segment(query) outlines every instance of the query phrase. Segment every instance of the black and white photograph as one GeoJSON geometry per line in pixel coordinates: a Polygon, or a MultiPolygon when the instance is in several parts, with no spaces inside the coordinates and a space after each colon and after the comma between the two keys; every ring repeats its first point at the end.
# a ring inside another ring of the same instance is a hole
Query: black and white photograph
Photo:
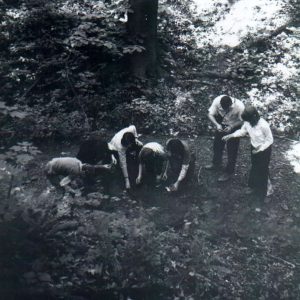
{"type": "Polygon", "coordinates": [[[300,300],[300,0],[0,0],[0,300],[13,300],[300,300]]]}

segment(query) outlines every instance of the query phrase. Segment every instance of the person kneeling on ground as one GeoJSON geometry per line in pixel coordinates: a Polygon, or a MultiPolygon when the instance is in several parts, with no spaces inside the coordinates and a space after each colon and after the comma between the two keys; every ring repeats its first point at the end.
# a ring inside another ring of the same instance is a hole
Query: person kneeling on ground
{"type": "Polygon", "coordinates": [[[255,107],[251,106],[246,108],[242,114],[242,118],[245,122],[241,129],[223,137],[223,141],[227,141],[232,138],[241,137],[249,134],[251,143],[251,167],[248,184],[250,189],[249,193],[254,192],[259,198],[264,198],[272,193],[272,188],[271,183],[269,177],[269,165],[273,141],[272,133],[269,125],[259,114],[255,107]]]}
{"type": "Polygon", "coordinates": [[[185,142],[177,138],[172,138],[167,141],[166,147],[168,158],[166,169],[163,176],[164,180],[168,179],[169,182],[175,182],[165,189],[170,192],[178,191],[179,187],[181,190],[183,185],[188,183],[193,178],[195,169],[195,156],[191,153],[189,145],[185,142]]]}
{"type": "MultiPolygon", "coordinates": [[[[213,147],[213,155],[212,164],[206,166],[205,169],[210,170],[216,170],[221,169],[223,152],[226,143],[222,139],[222,137],[235,131],[241,128],[243,122],[242,121],[241,116],[244,110],[244,104],[239,100],[225,95],[221,95],[214,99],[208,113],[208,117],[212,123],[216,126],[216,130],[214,138],[213,147]]],[[[218,182],[224,182],[230,179],[231,176],[234,172],[238,151],[239,145],[239,138],[235,138],[230,140],[227,144],[227,155],[228,159],[224,174],[218,178],[218,182]]]]}
{"type": "Polygon", "coordinates": [[[46,164],[46,171],[47,175],[78,175],[82,173],[82,163],[79,159],[72,157],[61,157],[57,158],[54,158],[46,164]]]}
{"type": "Polygon", "coordinates": [[[84,164],[78,159],[74,157],[60,157],[58,158],[54,158],[46,164],[45,171],[48,177],[52,183],[54,183],[52,179],[53,177],[61,175],[67,176],[60,181],[60,185],[62,186],[66,184],[71,181],[73,177],[79,176],[83,174],[88,174],[97,170],[97,172],[110,171],[111,169],[111,165],[100,165],[92,166],[88,164],[84,164]]]}
{"type": "Polygon", "coordinates": [[[114,136],[108,144],[109,149],[112,151],[117,151],[120,165],[125,182],[126,190],[131,188],[128,171],[128,165],[126,155],[128,151],[132,151],[139,152],[143,145],[138,139],[138,136],[135,125],[132,125],[128,127],[121,130],[117,133],[114,136]]]}
{"type": "Polygon", "coordinates": [[[136,180],[136,184],[139,184],[144,181],[146,183],[150,185],[154,185],[162,179],[164,162],[165,162],[167,158],[167,154],[164,150],[163,146],[155,142],[151,142],[144,145],[139,154],[139,171],[138,176],[136,180]]]}

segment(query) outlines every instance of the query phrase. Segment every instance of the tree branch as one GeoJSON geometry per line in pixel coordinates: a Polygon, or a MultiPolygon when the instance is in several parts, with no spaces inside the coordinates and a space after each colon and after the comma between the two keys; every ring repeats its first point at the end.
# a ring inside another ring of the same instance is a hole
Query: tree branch
{"type": "Polygon", "coordinates": [[[234,47],[235,50],[238,50],[242,48],[246,48],[258,46],[261,44],[263,45],[264,44],[268,42],[268,40],[274,37],[275,37],[283,32],[291,32],[293,31],[287,28],[288,27],[291,25],[291,22],[281,26],[272,32],[267,36],[264,36],[257,39],[253,39],[247,42],[237,45],[239,46],[234,47]]]}
{"type": "Polygon", "coordinates": [[[294,269],[296,266],[296,265],[279,257],[274,256],[270,254],[267,255],[271,258],[272,258],[276,260],[278,260],[290,266],[290,267],[294,269]]]}

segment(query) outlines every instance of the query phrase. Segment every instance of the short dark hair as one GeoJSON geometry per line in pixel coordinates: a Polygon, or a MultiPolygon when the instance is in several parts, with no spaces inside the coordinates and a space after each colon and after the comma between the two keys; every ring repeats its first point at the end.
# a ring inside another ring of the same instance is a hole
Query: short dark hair
{"type": "Polygon", "coordinates": [[[182,156],[184,155],[184,148],[183,144],[181,140],[177,138],[171,138],[167,143],[166,147],[167,151],[169,151],[174,154],[182,156]]]}
{"type": "Polygon", "coordinates": [[[260,116],[257,110],[254,106],[249,106],[244,109],[244,110],[241,117],[242,117],[243,120],[249,122],[251,126],[255,126],[258,122],[260,118],[260,116]]]}
{"type": "Polygon", "coordinates": [[[136,139],[133,133],[129,132],[128,132],[124,133],[124,134],[121,140],[121,142],[122,146],[127,147],[136,143],[136,139]]]}
{"type": "Polygon", "coordinates": [[[232,104],[233,103],[231,97],[227,96],[223,96],[220,101],[221,107],[224,109],[228,109],[232,104]]]}

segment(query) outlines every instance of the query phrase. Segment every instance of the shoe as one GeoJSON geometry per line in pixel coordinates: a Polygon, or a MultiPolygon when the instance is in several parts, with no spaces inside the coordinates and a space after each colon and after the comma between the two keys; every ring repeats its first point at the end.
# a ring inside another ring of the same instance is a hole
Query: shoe
{"type": "Polygon", "coordinates": [[[208,164],[210,165],[206,165],[204,168],[204,169],[209,170],[217,170],[221,169],[221,166],[212,164],[208,164]]]}
{"type": "Polygon", "coordinates": [[[221,175],[218,179],[218,182],[225,182],[231,179],[231,175],[229,174],[225,174],[221,175]]]}

